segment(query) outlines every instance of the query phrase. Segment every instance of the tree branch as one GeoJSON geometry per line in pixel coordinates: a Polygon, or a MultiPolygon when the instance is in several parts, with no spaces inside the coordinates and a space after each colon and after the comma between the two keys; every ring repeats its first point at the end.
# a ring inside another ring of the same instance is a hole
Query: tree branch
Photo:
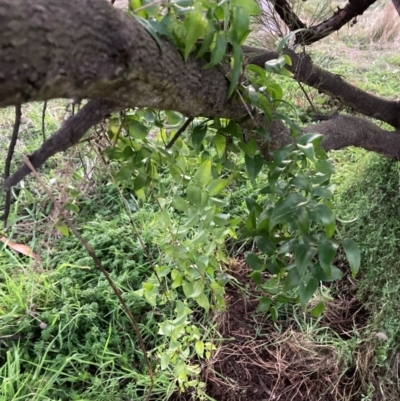
{"type": "MultiPolygon", "coordinates": [[[[212,118],[223,117],[241,123],[248,110],[238,96],[228,97],[229,82],[226,78],[226,66],[203,69],[204,61],[191,58],[186,62],[174,46],[161,38],[158,45],[142,25],[104,0],[36,0],[30,3],[23,0],[0,0],[0,107],[33,101],[64,97],[82,99],[92,99],[77,115],[73,117],[37,151],[29,158],[36,169],[53,155],[68,148],[78,141],[90,127],[96,124],[111,112],[130,107],[150,107],[158,109],[179,111],[188,118],[200,116],[212,118]]],[[[316,67],[308,56],[287,51],[293,63],[290,68],[296,79],[340,100],[344,104],[363,114],[386,122],[396,128],[400,128],[400,102],[383,99],[360,90],[344,81],[341,77],[316,67]]],[[[280,120],[270,123],[261,115],[242,124],[243,128],[254,128],[254,124],[267,128],[273,140],[260,142],[260,150],[265,155],[290,141],[288,130],[280,120]]],[[[278,57],[278,53],[245,47],[244,51],[249,61],[264,67],[265,62],[278,57]]],[[[385,154],[390,154],[384,143],[386,139],[397,142],[397,135],[383,132],[382,140],[378,135],[374,140],[383,142],[379,145],[369,141],[371,149],[385,154]]],[[[5,182],[7,188],[15,184],[30,171],[24,166],[5,182]]],[[[345,145],[367,146],[361,131],[355,131],[360,138],[351,135],[345,145]]],[[[336,131],[326,131],[327,136],[338,138],[336,131]]],[[[322,130],[325,125],[316,125],[322,130]]]]}
{"type": "Polygon", "coordinates": [[[345,115],[340,115],[330,120],[319,123],[320,124],[311,125],[303,129],[304,132],[317,132],[324,135],[323,146],[327,151],[332,150],[336,150],[345,148],[349,146],[355,146],[387,156],[396,160],[400,160],[400,130],[394,132],[381,129],[381,128],[364,118],[360,117],[345,115]]]}
{"type": "Polygon", "coordinates": [[[273,0],[275,10],[282,20],[288,27],[292,31],[299,29],[303,29],[307,27],[298,17],[294,12],[289,4],[286,0],[273,0]]]}
{"type": "MultiPolygon", "coordinates": [[[[44,142],[42,146],[31,155],[29,159],[34,168],[36,169],[43,165],[48,159],[57,153],[64,151],[78,142],[90,128],[101,121],[112,112],[118,110],[117,104],[108,101],[96,100],[91,100],[75,115],[69,118],[61,128],[57,132],[44,142]]],[[[5,180],[4,185],[6,190],[15,185],[31,172],[26,164],[24,164],[10,177],[5,180]]]]}
{"type": "MultiPolygon", "coordinates": [[[[286,66],[294,74],[293,78],[314,88],[334,98],[338,99],[341,103],[366,116],[374,118],[387,123],[396,128],[400,128],[400,101],[388,100],[363,91],[345,81],[340,75],[334,74],[320,68],[314,65],[310,57],[306,54],[299,54],[286,49],[285,53],[289,55],[292,61],[292,66],[286,66]]],[[[249,47],[244,48],[245,53],[248,57],[248,62],[263,67],[267,61],[275,59],[279,56],[276,52],[271,52],[249,47]]]]}
{"type": "Polygon", "coordinates": [[[329,35],[335,31],[337,31],[354,18],[364,13],[376,0],[350,0],[342,10],[338,6],[338,10],[330,18],[315,26],[309,27],[306,32],[301,32],[296,35],[296,44],[309,45],[329,35]]]}

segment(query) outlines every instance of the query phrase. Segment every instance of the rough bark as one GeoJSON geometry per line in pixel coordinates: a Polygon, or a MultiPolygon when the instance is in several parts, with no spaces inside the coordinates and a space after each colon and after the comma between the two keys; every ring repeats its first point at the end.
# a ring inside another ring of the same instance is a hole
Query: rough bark
{"type": "Polygon", "coordinates": [[[396,9],[400,17],[400,0],[392,0],[392,2],[396,9]]]}
{"type": "MultiPolygon", "coordinates": [[[[227,98],[229,83],[226,69],[220,66],[204,70],[202,60],[189,59],[186,63],[179,53],[170,43],[161,38],[159,45],[138,22],[104,0],[0,0],[0,108],[27,102],[60,98],[93,99],[36,153],[31,158],[34,166],[39,167],[48,156],[73,144],[94,124],[110,112],[128,107],[149,107],[166,110],[171,109],[178,111],[189,117],[225,117],[240,122],[247,113],[247,109],[237,95],[227,98]],[[88,118],[88,112],[95,114],[88,118]]],[[[400,103],[379,98],[361,91],[347,83],[340,77],[317,68],[308,57],[290,52],[293,62],[292,70],[296,79],[338,98],[345,104],[364,114],[385,121],[398,129],[400,125],[400,103]]],[[[324,131],[332,139],[327,148],[336,148],[353,144],[387,154],[387,149],[361,132],[355,137],[350,123],[349,128],[341,127],[340,135],[333,129],[324,131]],[[341,137],[347,133],[351,139],[346,141],[341,137]]],[[[268,127],[273,141],[260,145],[264,154],[290,141],[288,131],[280,120],[270,124],[261,116],[254,123],[268,127]]],[[[265,62],[277,56],[274,52],[265,52],[259,49],[245,48],[245,52],[251,61],[263,66],[265,62]]],[[[22,173],[7,180],[7,186],[15,184],[27,171],[23,169],[22,173]]],[[[399,135],[393,135],[390,140],[398,142],[399,135]]],[[[246,125],[252,124],[254,120],[248,119],[246,125]]],[[[374,132],[368,124],[368,132],[374,132]]],[[[320,130],[328,125],[319,125],[320,130]]],[[[388,139],[383,135],[383,142],[388,139]]]]}
{"type": "Polygon", "coordinates": [[[304,132],[317,132],[324,135],[323,147],[327,150],[336,150],[345,148],[349,146],[354,146],[359,147],[385,155],[396,160],[400,160],[400,131],[390,131],[384,130],[364,118],[360,117],[345,115],[340,115],[330,120],[304,128],[304,132]]]}

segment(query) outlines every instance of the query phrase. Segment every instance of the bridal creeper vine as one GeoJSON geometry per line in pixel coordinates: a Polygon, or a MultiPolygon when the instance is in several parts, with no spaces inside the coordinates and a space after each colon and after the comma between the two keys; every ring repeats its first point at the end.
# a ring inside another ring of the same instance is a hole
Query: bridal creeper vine
{"type": "MultiPolygon", "coordinates": [[[[304,309],[322,282],[341,278],[342,272],[332,264],[338,249],[341,245],[348,258],[352,273],[356,274],[360,265],[360,252],[352,240],[337,241],[333,237],[335,233],[335,218],[331,210],[332,195],[329,186],[333,168],[321,146],[321,136],[317,134],[300,135],[299,128],[287,117],[278,113],[284,95],[281,86],[274,81],[273,74],[291,74],[284,68],[291,60],[284,55],[266,65],[265,69],[249,64],[245,69],[246,83],[240,82],[244,69],[242,46],[250,32],[251,16],[260,13],[260,8],[254,0],[183,0],[171,1],[161,6],[159,1],[130,0],[132,15],[143,24],[157,42],[160,36],[167,37],[180,51],[185,60],[191,57],[205,60],[205,69],[223,62],[231,65],[229,96],[240,96],[254,116],[261,112],[270,121],[275,118],[282,118],[291,128],[293,143],[274,152],[270,161],[266,161],[259,153],[255,139],[246,140],[240,125],[225,119],[208,120],[197,117],[170,148],[165,148],[185,121],[184,117],[177,112],[146,109],[131,110],[110,120],[109,135],[116,146],[108,149],[108,156],[120,164],[116,177],[120,185],[133,191],[140,201],[153,197],[160,206],[153,223],[159,230],[158,246],[161,255],[155,263],[154,271],[138,292],[155,310],[162,305],[170,306],[171,316],[159,322],[159,333],[166,341],[152,353],[160,360],[159,368],[170,372],[182,390],[192,387],[200,394],[203,384],[199,378],[200,366],[192,361],[209,358],[215,347],[211,340],[212,320],[207,328],[197,324],[195,314],[224,309],[224,267],[229,263],[223,248],[227,238],[236,238],[237,232],[254,239],[255,250],[246,254],[246,260],[252,271],[251,277],[264,294],[259,303],[259,310],[277,319],[280,304],[300,303],[304,309]],[[246,180],[256,183],[261,170],[266,178],[263,188],[247,199],[248,217],[243,223],[229,213],[230,189],[246,180]],[[164,185],[167,178],[174,181],[173,187],[164,185]],[[156,139],[148,140],[149,133],[156,134],[156,139]]],[[[317,315],[324,311],[324,298],[319,301],[310,314],[317,315]]],[[[255,133],[265,140],[269,137],[268,130],[259,128],[255,133]]],[[[277,47],[280,52],[286,43],[286,39],[277,47]]]]}

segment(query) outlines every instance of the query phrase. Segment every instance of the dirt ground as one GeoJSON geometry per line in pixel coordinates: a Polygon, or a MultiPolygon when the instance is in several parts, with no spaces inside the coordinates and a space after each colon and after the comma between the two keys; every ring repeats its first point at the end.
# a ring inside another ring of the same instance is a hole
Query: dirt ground
{"type": "MultiPolygon", "coordinates": [[[[239,282],[240,286],[228,286],[226,294],[227,310],[218,317],[218,330],[224,339],[213,357],[203,369],[203,379],[206,383],[208,395],[218,401],[360,401],[364,365],[367,369],[368,361],[364,350],[342,346],[351,340],[356,332],[361,335],[367,322],[367,313],[363,308],[361,303],[354,298],[355,283],[348,277],[335,284],[332,292],[336,294],[335,299],[328,302],[324,315],[319,322],[298,310],[297,314],[304,323],[298,323],[290,311],[274,324],[270,318],[256,311],[259,294],[248,277],[249,272],[244,261],[235,262],[231,273],[239,282]],[[358,360],[357,354],[363,355],[364,360],[358,360]],[[301,331],[298,324],[302,325],[301,331]]],[[[187,393],[184,397],[177,399],[195,400],[187,393]]]]}

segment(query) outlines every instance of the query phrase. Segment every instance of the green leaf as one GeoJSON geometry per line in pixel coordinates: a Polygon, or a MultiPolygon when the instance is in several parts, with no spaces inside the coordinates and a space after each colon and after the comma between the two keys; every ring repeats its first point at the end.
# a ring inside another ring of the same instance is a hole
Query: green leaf
{"type": "Polygon", "coordinates": [[[319,144],[322,140],[323,136],[322,134],[314,133],[309,133],[301,136],[297,139],[298,144],[303,145],[312,144],[310,143],[319,144]]]}
{"type": "Polygon", "coordinates": [[[335,224],[335,219],[334,215],[332,211],[328,206],[323,204],[320,204],[316,206],[315,210],[317,214],[325,229],[326,236],[330,238],[334,235],[336,225],[335,224]]]}
{"type": "Polygon", "coordinates": [[[300,150],[307,158],[313,162],[315,161],[315,156],[314,147],[312,143],[309,143],[305,145],[297,144],[297,146],[300,150]]]}
{"type": "Polygon", "coordinates": [[[305,201],[304,197],[298,194],[291,194],[283,200],[280,204],[273,209],[271,216],[270,225],[271,229],[278,224],[283,223],[287,223],[289,218],[293,213],[297,213],[297,207],[305,201]]]}
{"type": "Polygon", "coordinates": [[[215,46],[212,51],[211,53],[211,57],[210,62],[206,64],[204,68],[208,68],[212,67],[216,65],[221,61],[224,56],[226,52],[227,42],[225,37],[223,33],[219,32],[217,35],[215,46]]]}
{"type": "Polygon", "coordinates": [[[184,57],[186,61],[190,53],[193,49],[198,39],[204,35],[208,26],[208,22],[205,16],[201,10],[196,10],[186,15],[184,23],[187,33],[186,35],[184,57]]]}
{"type": "Polygon", "coordinates": [[[196,341],[195,346],[195,350],[197,354],[200,358],[203,358],[204,354],[204,342],[202,341],[196,341]]]}
{"type": "Polygon", "coordinates": [[[172,204],[172,206],[179,211],[185,212],[188,211],[189,207],[189,206],[186,200],[183,198],[179,196],[177,196],[173,199],[172,204]]]}
{"type": "Polygon", "coordinates": [[[205,36],[201,46],[197,54],[196,58],[201,58],[210,48],[214,38],[216,32],[215,29],[212,24],[209,24],[208,30],[205,36]]]}
{"type": "Polygon", "coordinates": [[[299,207],[297,210],[296,214],[294,215],[294,219],[297,226],[301,232],[301,233],[305,235],[309,233],[310,225],[310,221],[308,213],[305,207],[299,207]]]}
{"type": "Polygon", "coordinates": [[[195,300],[199,306],[200,306],[205,309],[206,312],[208,312],[210,308],[210,305],[208,297],[203,293],[204,294],[200,294],[195,300]]]}
{"type": "Polygon", "coordinates": [[[237,86],[242,70],[242,64],[243,54],[242,49],[240,45],[236,43],[232,43],[233,51],[233,62],[232,71],[230,79],[230,84],[228,92],[228,98],[230,98],[237,86]]]}
{"type": "Polygon", "coordinates": [[[357,275],[357,274],[359,270],[361,261],[361,254],[358,246],[353,239],[347,239],[343,241],[343,246],[347,259],[349,263],[353,278],[357,275]]]}
{"type": "Polygon", "coordinates": [[[263,262],[256,254],[249,252],[248,252],[245,257],[246,262],[252,270],[262,270],[263,268],[263,262]]]}
{"type": "Polygon", "coordinates": [[[295,252],[295,258],[296,268],[300,276],[302,276],[305,272],[310,264],[313,258],[316,254],[317,250],[309,244],[304,243],[296,247],[295,252]]]}
{"type": "Polygon", "coordinates": [[[128,131],[130,136],[135,139],[143,139],[147,137],[148,131],[147,127],[145,126],[139,122],[131,119],[128,123],[128,131]]]}
{"type": "Polygon", "coordinates": [[[317,317],[321,315],[325,310],[325,303],[321,301],[310,311],[312,312],[310,312],[313,317],[317,317]]]}
{"type": "Polygon", "coordinates": [[[221,179],[217,178],[219,179],[212,180],[207,187],[207,190],[210,196],[214,196],[218,194],[229,184],[229,180],[225,179],[221,179]]]}
{"type": "Polygon", "coordinates": [[[182,114],[177,112],[173,111],[166,110],[165,113],[168,119],[168,126],[177,126],[181,124],[183,122],[184,118],[182,114]]]}
{"type": "Polygon", "coordinates": [[[329,176],[331,176],[335,171],[332,164],[329,160],[319,160],[315,162],[315,166],[317,170],[318,171],[329,176]]]}
{"type": "Polygon", "coordinates": [[[232,28],[236,33],[239,44],[242,44],[250,32],[251,32],[249,28],[250,24],[250,15],[248,10],[242,7],[236,7],[234,10],[232,22],[232,28]]]}
{"type": "Polygon", "coordinates": [[[161,362],[160,364],[161,370],[165,370],[168,366],[170,361],[170,354],[166,352],[164,352],[161,357],[161,362]]]}
{"type": "Polygon", "coordinates": [[[202,142],[207,132],[207,125],[203,124],[195,127],[192,132],[192,143],[194,150],[198,153],[200,152],[201,148],[202,142]]]}
{"type": "Polygon", "coordinates": [[[189,202],[196,206],[201,206],[201,200],[202,192],[202,188],[194,184],[189,184],[186,192],[189,202]]]}
{"type": "Polygon", "coordinates": [[[64,236],[68,237],[69,235],[69,231],[68,227],[64,222],[60,221],[58,221],[55,226],[56,229],[64,236]]]}
{"type": "Polygon", "coordinates": [[[226,145],[226,138],[224,135],[218,134],[217,134],[214,139],[214,141],[218,157],[221,158],[225,155],[226,145]]]}
{"type": "Polygon", "coordinates": [[[203,187],[208,184],[211,180],[212,176],[211,175],[211,168],[212,164],[211,159],[206,159],[200,166],[194,176],[194,181],[203,187]]]}
{"type": "Polygon", "coordinates": [[[79,211],[79,207],[77,205],[70,202],[68,202],[68,203],[64,205],[65,209],[73,212],[78,213],[79,211]]]}
{"type": "Polygon", "coordinates": [[[263,313],[268,312],[272,302],[271,298],[270,298],[263,296],[260,300],[257,307],[257,311],[263,313]]]}
{"type": "Polygon", "coordinates": [[[164,228],[170,226],[171,222],[170,217],[167,211],[162,211],[157,214],[155,219],[157,223],[159,226],[164,228]]]}
{"type": "Polygon", "coordinates": [[[182,283],[182,287],[184,294],[186,298],[191,298],[193,293],[194,293],[193,283],[185,280],[183,280],[182,283]]]}
{"type": "Polygon", "coordinates": [[[318,250],[318,255],[319,261],[321,266],[327,274],[329,277],[331,274],[331,265],[335,257],[338,246],[337,244],[332,241],[328,240],[325,240],[319,245],[318,250]]]}
{"type": "Polygon", "coordinates": [[[291,32],[282,39],[279,43],[277,48],[277,52],[280,54],[287,43],[291,38],[299,32],[306,30],[304,29],[298,29],[296,30],[291,32]]]}
{"type": "Polygon", "coordinates": [[[234,6],[239,6],[244,8],[252,15],[256,15],[260,14],[261,10],[260,7],[255,0],[232,0],[231,3],[234,6]]]}
{"type": "Polygon", "coordinates": [[[259,287],[261,288],[268,293],[272,295],[276,295],[279,291],[280,290],[279,286],[279,282],[277,278],[275,277],[271,277],[263,284],[259,287]]]}
{"type": "Polygon", "coordinates": [[[299,299],[301,304],[303,308],[304,309],[309,301],[312,297],[318,287],[318,282],[319,281],[314,278],[310,278],[307,282],[304,283],[304,282],[300,284],[299,291],[299,299]]]}
{"type": "Polygon", "coordinates": [[[288,274],[284,280],[284,291],[287,291],[296,287],[300,284],[301,280],[301,278],[296,268],[291,268],[288,273],[288,274]]]}
{"type": "Polygon", "coordinates": [[[278,311],[276,307],[271,307],[270,310],[271,318],[274,323],[277,321],[279,316],[278,311]]]}
{"type": "Polygon", "coordinates": [[[262,236],[258,236],[254,238],[257,246],[260,250],[262,252],[268,255],[272,255],[275,253],[276,247],[274,243],[274,242],[269,239],[262,236]]]}
{"type": "Polygon", "coordinates": [[[264,164],[264,159],[260,155],[252,156],[251,156],[247,154],[245,156],[245,162],[248,175],[251,182],[254,182],[261,170],[264,164]]]}

